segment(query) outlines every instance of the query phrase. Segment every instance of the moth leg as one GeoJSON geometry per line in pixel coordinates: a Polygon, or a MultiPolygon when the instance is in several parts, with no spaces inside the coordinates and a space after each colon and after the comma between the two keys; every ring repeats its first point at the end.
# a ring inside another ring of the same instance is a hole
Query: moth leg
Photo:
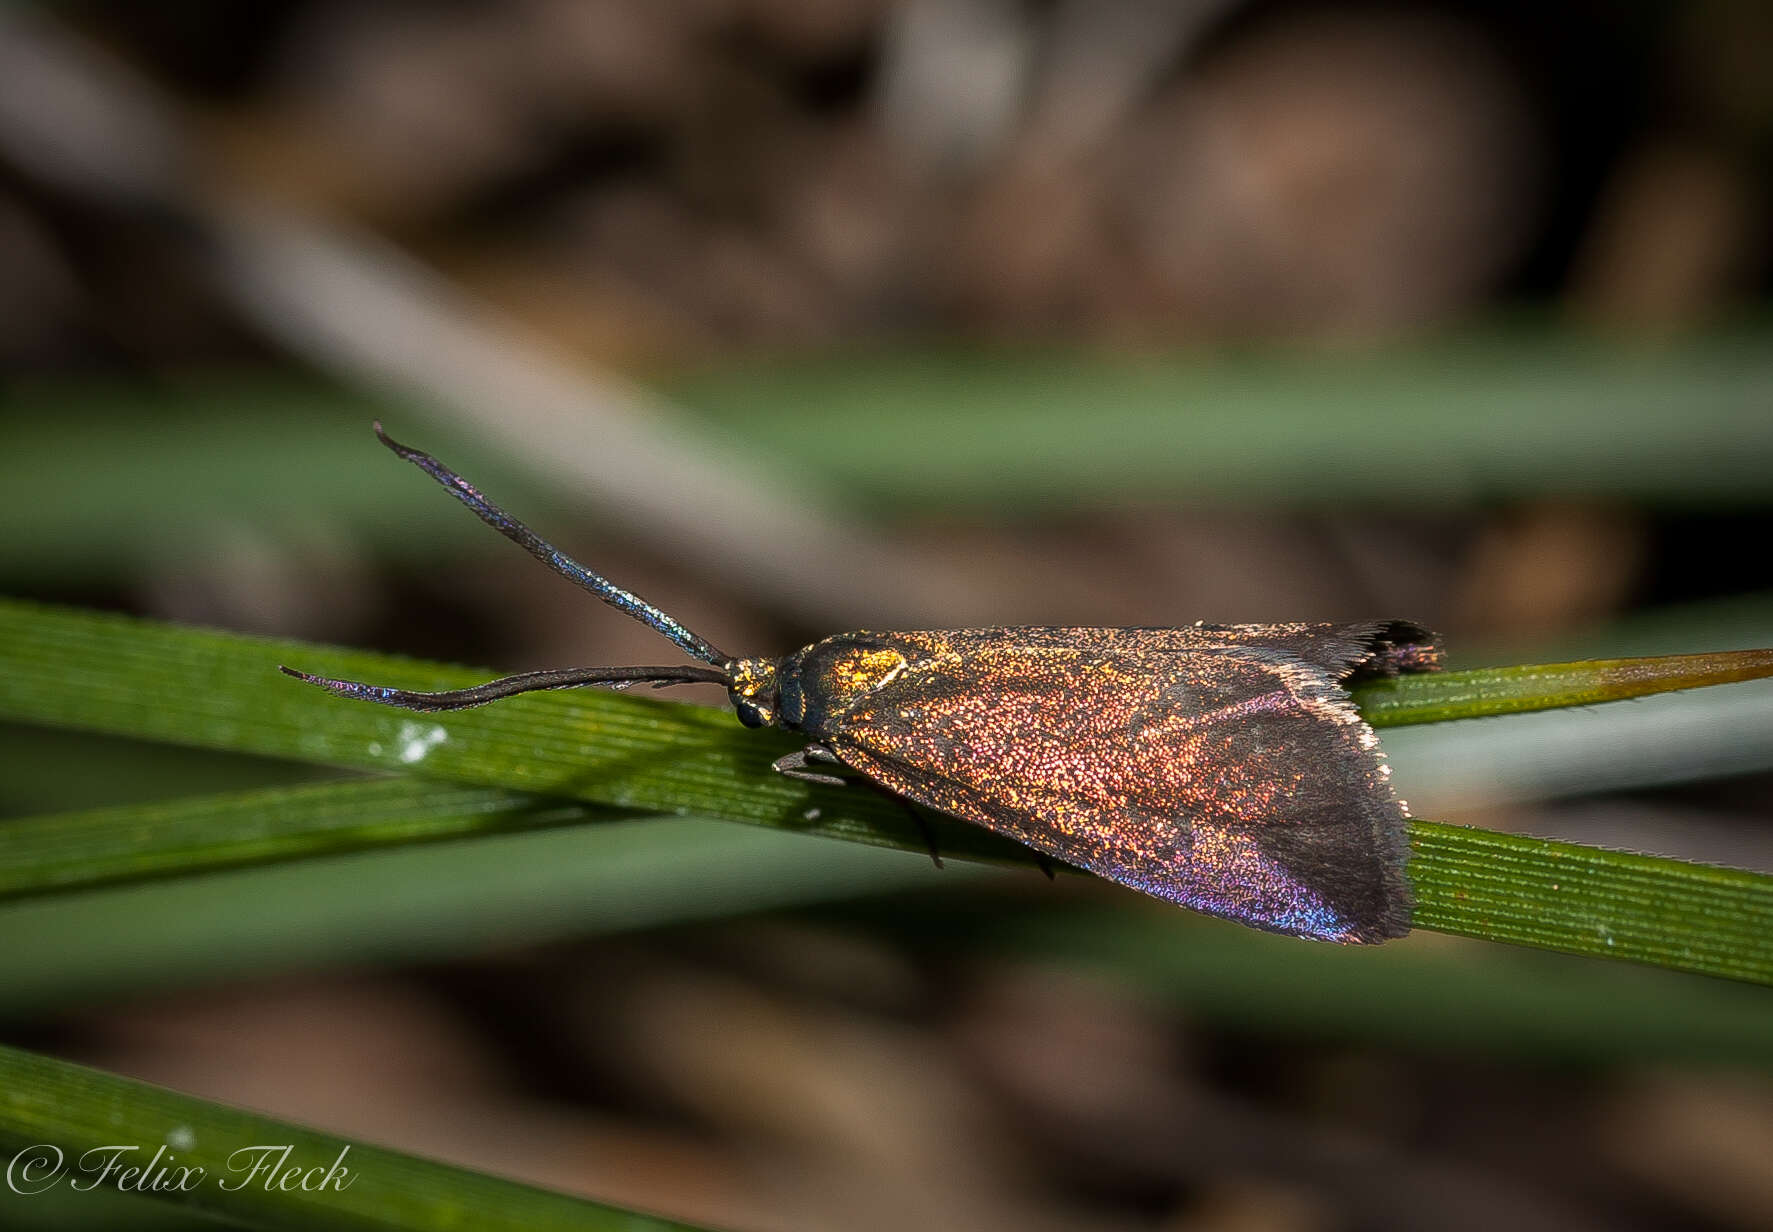
{"type": "Polygon", "coordinates": [[[912,818],[925,841],[933,866],[939,870],[945,867],[939,852],[934,833],[924,815],[912,801],[895,793],[887,792],[902,805],[912,818]]]}
{"type": "Polygon", "coordinates": [[[841,764],[838,758],[826,747],[814,744],[774,760],[771,768],[786,777],[815,784],[840,787],[849,785],[849,780],[840,776],[809,769],[809,763],[815,761],[827,764],[841,764]]]}
{"type": "MultiPolygon", "coordinates": [[[[811,769],[808,763],[842,765],[841,760],[826,746],[815,743],[773,761],[771,768],[789,778],[821,785],[847,787],[853,780],[811,769]]],[[[933,832],[924,816],[909,799],[867,780],[870,784],[900,803],[912,817],[925,841],[933,864],[938,870],[944,867],[933,832]]]]}
{"type": "Polygon", "coordinates": [[[1049,881],[1056,881],[1055,868],[1050,858],[1044,853],[1031,848],[1030,851],[1037,866],[1049,881]]]}

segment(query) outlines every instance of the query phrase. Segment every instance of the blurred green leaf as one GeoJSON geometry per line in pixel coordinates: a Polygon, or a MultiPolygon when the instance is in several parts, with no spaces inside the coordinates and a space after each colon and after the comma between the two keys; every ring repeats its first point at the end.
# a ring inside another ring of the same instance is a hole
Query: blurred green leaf
{"type": "MultiPolygon", "coordinates": [[[[0,717],[81,726],[117,733],[281,755],[570,797],[625,808],[689,812],[890,846],[922,847],[915,825],[873,792],[813,788],[769,773],[768,761],[793,745],[779,733],[746,733],[721,712],[599,691],[529,695],[478,710],[428,717],[351,703],[270,673],[275,662],[295,660],[308,670],[422,689],[459,687],[476,679],[472,672],[374,655],[168,627],[130,619],[0,602],[0,717]]],[[[1773,983],[1773,877],[1483,831],[1415,823],[1412,869],[1423,927],[1773,983]]],[[[948,855],[1025,862],[1028,853],[975,827],[937,823],[938,841],[948,855]]],[[[1387,683],[1388,699],[1407,698],[1412,678],[1439,690],[1444,680],[1420,676],[1387,683]]],[[[1545,704],[1567,698],[1572,672],[1559,670],[1545,704]]],[[[1524,676],[1508,682],[1510,707],[1521,707],[1524,676]]],[[[1432,714],[1448,718],[1459,711],[1440,693],[1432,714]]],[[[129,835],[114,813],[100,827],[129,835]]],[[[149,852],[123,852],[113,859],[159,859],[149,852]]],[[[1479,703],[1491,705],[1495,695],[1479,689],[1479,703]]],[[[42,840],[41,826],[21,830],[42,840]]]]}
{"type": "Polygon", "coordinates": [[[1136,898],[1093,896],[1056,910],[1009,899],[981,912],[973,895],[947,893],[921,896],[914,912],[892,902],[858,901],[806,908],[800,914],[830,926],[857,928],[940,955],[1013,961],[1098,974],[1111,986],[1174,1002],[1190,1018],[1222,1024],[1241,1034],[1348,1039],[1461,1057],[1506,1055],[1595,1065],[1628,1061],[1773,1068],[1773,994],[1761,987],[1682,972],[1475,943],[1422,932],[1381,947],[1312,947],[1136,898]]]}
{"type": "Polygon", "coordinates": [[[0,1142],[9,1157],[41,1160],[37,1167],[16,1166],[7,1173],[15,1181],[51,1179],[44,1167],[58,1150],[68,1169],[60,1183],[92,1181],[74,1165],[87,1152],[122,1143],[144,1148],[124,1162],[147,1164],[163,1143],[178,1165],[204,1171],[187,1189],[147,1195],[248,1227],[434,1232],[452,1229],[655,1232],[688,1226],[618,1209],[341,1138],[13,1048],[0,1046],[0,1142]],[[288,1165],[319,1170],[311,1179],[317,1182],[336,1161],[349,1170],[349,1185],[305,1190],[268,1185],[261,1175],[244,1184],[256,1156],[230,1159],[234,1152],[260,1145],[289,1146],[288,1165]],[[34,1147],[28,1157],[12,1153],[34,1147]]]}
{"type": "Polygon", "coordinates": [[[1450,504],[1551,493],[1561,500],[1600,497],[1683,503],[1765,502],[1773,452],[1773,337],[1760,325],[1659,344],[1546,330],[1469,335],[1358,353],[1301,349],[1135,356],[1042,349],[889,351],[725,365],[669,384],[669,391],[740,445],[792,463],[813,481],[884,508],[1040,509],[1141,499],[1239,506],[1450,504]]]}
{"type": "MultiPolygon", "coordinates": [[[[716,446],[742,451],[841,502],[922,514],[956,508],[1041,512],[1142,500],[1247,506],[1447,504],[1545,494],[1674,503],[1765,503],[1773,452],[1773,330],[1759,324],[1659,345],[1546,330],[1480,334],[1356,353],[1280,350],[1134,356],[1070,350],[900,350],[730,363],[664,382],[716,446]]],[[[473,457],[476,481],[539,520],[576,508],[571,495],[525,474],[425,411],[349,390],[249,373],[165,386],[69,382],[9,390],[7,448],[0,452],[0,569],[15,578],[92,579],[251,539],[336,548],[343,529],[386,550],[435,556],[483,533],[415,485],[389,482],[384,457],[364,444],[363,428],[376,416],[426,423],[423,445],[445,457],[473,457]]]]}
{"type": "MultiPolygon", "coordinates": [[[[400,404],[326,386],[240,374],[173,386],[82,382],[10,393],[5,449],[0,451],[0,487],[10,497],[0,508],[0,568],[10,580],[45,579],[64,584],[128,578],[273,544],[339,558],[368,544],[389,555],[428,558],[480,543],[484,531],[420,487],[395,482],[368,432],[371,419],[406,415],[400,404]]],[[[574,507],[482,445],[474,448],[477,478],[544,518],[561,518],[574,507]]],[[[439,450],[471,451],[460,430],[439,423],[426,429],[427,442],[439,450]]]]}

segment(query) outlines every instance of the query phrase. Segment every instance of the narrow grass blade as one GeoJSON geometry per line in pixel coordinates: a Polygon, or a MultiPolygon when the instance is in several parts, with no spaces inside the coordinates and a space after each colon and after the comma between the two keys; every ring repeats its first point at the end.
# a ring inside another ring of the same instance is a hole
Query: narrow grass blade
{"type": "MultiPolygon", "coordinates": [[[[373,655],[170,627],[122,618],[0,602],[0,716],[371,769],[388,769],[485,786],[533,791],[621,807],[705,815],[915,850],[925,842],[912,822],[873,792],[814,788],[770,774],[767,761],[793,745],[775,733],[749,733],[720,712],[595,691],[525,696],[469,712],[424,717],[343,701],[273,674],[278,661],[333,675],[430,690],[472,683],[478,674],[373,655]]],[[[1418,823],[1412,872],[1423,906],[1419,926],[1588,954],[1604,954],[1743,979],[1773,982],[1773,878],[1507,835],[1418,823]]],[[[1697,682],[1689,667],[1595,685],[1553,668],[1549,686],[1532,692],[1530,669],[1501,704],[1513,710],[1594,700],[1594,687],[1641,691],[1697,682]]],[[[938,824],[937,839],[946,855],[1026,862],[1027,853],[972,826],[938,824]]],[[[1445,698],[1414,713],[1447,719],[1465,712],[1445,698]]],[[[1388,684],[1391,699],[1407,695],[1421,677],[1388,684]]],[[[1500,703],[1480,690],[1468,713],[1500,703]]],[[[1713,661],[1698,676],[1746,669],[1713,661]]]]}
{"type": "Polygon", "coordinates": [[[1486,668],[1455,672],[1405,676],[1367,683],[1354,690],[1355,699],[1367,721],[1376,727],[1400,726],[1587,705],[1773,676],[1773,648],[1735,651],[1486,668]]]}
{"type": "MultiPolygon", "coordinates": [[[[487,673],[354,651],[177,627],[121,617],[0,600],[0,718],[366,770],[398,772],[486,787],[499,787],[626,808],[738,820],[892,846],[924,846],[916,825],[898,804],[870,791],[814,788],[771,772],[769,761],[799,746],[786,732],[744,730],[728,712],[596,689],[529,695],[473,710],[427,716],[344,700],[277,673],[281,662],[329,676],[369,679],[416,689],[452,689],[485,680],[487,673]]],[[[959,823],[939,828],[944,852],[1027,862],[1023,848],[959,823]]]]}
{"type": "Polygon", "coordinates": [[[1773,876],[1466,827],[1416,821],[1411,828],[1417,927],[1596,956],[1619,958],[1765,983],[1773,981],[1773,876]]]}
{"type": "Polygon", "coordinates": [[[341,1138],[18,1049],[0,1046],[0,1139],[14,1186],[90,1184],[103,1164],[106,1146],[133,1145],[123,1164],[148,1164],[160,1146],[190,1173],[168,1172],[168,1185],[188,1180],[187,1188],[146,1191],[146,1195],[253,1228],[447,1232],[454,1229],[523,1232],[663,1232],[688,1226],[599,1204],[341,1138]],[[267,1184],[262,1173],[243,1184],[259,1154],[234,1155],[259,1145],[289,1147],[288,1166],[315,1171],[307,1178],[317,1186],[335,1160],[348,1170],[349,1185],[306,1189],[267,1184]]]}
{"type": "MultiPolygon", "coordinates": [[[[546,943],[726,920],[824,902],[841,902],[991,879],[1000,870],[954,860],[938,873],[923,853],[846,843],[811,841],[779,829],[650,814],[629,820],[443,842],[401,844],[314,860],[293,860],[0,902],[0,936],[30,941],[0,948],[0,1022],[24,1020],[189,986],[250,982],[288,971],[441,962],[546,943]]],[[[1038,872],[1028,867],[1017,874],[1036,892],[1048,888],[1038,872]]]]}
{"type": "Polygon", "coordinates": [[[13,820],[0,827],[0,900],[58,889],[78,889],[172,873],[187,873],[396,844],[569,825],[624,814],[580,802],[556,800],[497,788],[477,788],[402,777],[248,791],[13,820]]]}

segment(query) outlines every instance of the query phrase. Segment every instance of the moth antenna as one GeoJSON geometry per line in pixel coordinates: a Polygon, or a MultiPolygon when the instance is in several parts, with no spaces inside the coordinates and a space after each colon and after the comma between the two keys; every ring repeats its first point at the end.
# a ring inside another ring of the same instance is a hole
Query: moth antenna
{"type": "Polygon", "coordinates": [[[428,454],[396,442],[386,434],[379,420],[373,426],[379,440],[398,456],[420,467],[489,526],[519,545],[542,563],[607,603],[670,639],[689,655],[714,665],[730,664],[733,659],[657,607],[565,555],[481,493],[475,486],[428,454]]]}
{"type": "Polygon", "coordinates": [[[521,693],[595,685],[625,685],[640,682],[654,683],[655,687],[693,683],[717,683],[731,687],[731,676],[721,669],[686,665],[667,667],[590,667],[533,671],[501,678],[476,686],[455,690],[432,692],[414,691],[318,676],[281,665],[279,671],[343,697],[371,701],[423,712],[461,710],[521,693]]]}

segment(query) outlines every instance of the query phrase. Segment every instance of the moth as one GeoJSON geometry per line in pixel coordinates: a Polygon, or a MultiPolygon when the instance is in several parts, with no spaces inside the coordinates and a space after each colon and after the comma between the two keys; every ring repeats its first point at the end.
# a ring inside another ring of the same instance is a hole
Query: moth
{"type": "Polygon", "coordinates": [[[700,665],[587,667],[526,672],[457,691],[419,692],[280,670],[336,694],[421,711],[460,710],[525,692],[597,685],[716,683],[725,686],[738,719],[748,727],[778,726],[806,739],[805,747],[772,763],[784,775],[820,784],[845,784],[833,769],[848,769],[908,801],[1005,834],[1039,853],[1173,903],[1279,934],[1349,943],[1380,942],[1409,932],[1412,903],[1407,878],[1406,805],[1394,794],[1376,736],[1354,707],[1346,688],[1355,679],[1439,669],[1434,635],[1410,621],[1212,625],[1154,628],[1027,627],[835,634],[781,658],[734,658],[645,600],[565,556],[436,459],[391,440],[377,423],[376,435],[392,452],[420,467],[490,526],[587,591],[665,636],[700,665]]]}

